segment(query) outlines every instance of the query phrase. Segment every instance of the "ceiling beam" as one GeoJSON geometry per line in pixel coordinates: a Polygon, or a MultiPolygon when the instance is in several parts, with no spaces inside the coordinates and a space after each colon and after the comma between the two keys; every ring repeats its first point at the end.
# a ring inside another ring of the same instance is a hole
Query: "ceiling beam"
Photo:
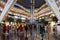
{"type": "MultiPolygon", "coordinates": [[[[34,17],[38,17],[39,15],[48,11],[48,10],[44,12],[41,13],[39,13],[45,9],[43,9],[37,13],[34,13],[34,17]]],[[[58,4],[59,6],[60,2],[57,2],[57,6],[58,4]]],[[[46,8],[50,9],[51,8],[46,7],[45,10],[46,8]]],[[[29,13],[26,14],[31,15],[29,13]]],[[[3,4],[2,3],[2,5],[3,5],[3,4]]],[[[46,4],[45,3],[45,5],[46,5],[46,4]]],[[[17,9],[18,9],[18,8],[17,7],[17,9]]],[[[40,9],[41,9],[41,8],[40,7],[40,9]]],[[[21,9],[20,8],[20,10],[21,10],[21,9]]],[[[49,9],[49,11],[50,11],[50,10],[49,9]]]]}
{"type": "Polygon", "coordinates": [[[12,5],[13,7],[12,3],[13,4],[18,0],[8,0],[8,1],[5,6],[3,11],[2,12],[0,16],[0,23],[2,21],[6,14],[9,10],[12,5]]]}

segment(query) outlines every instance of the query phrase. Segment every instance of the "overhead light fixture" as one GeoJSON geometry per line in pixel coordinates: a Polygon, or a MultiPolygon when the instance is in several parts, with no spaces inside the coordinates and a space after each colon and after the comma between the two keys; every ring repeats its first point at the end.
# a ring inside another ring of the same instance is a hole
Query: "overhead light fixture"
{"type": "Polygon", "coordinates": [[[38,18],[41,19],[43,18],[38,18]]]}
{"type": "Polygon", "coordinates": [[[20,19],[25,20],[26,18],[21,17],[23,18],[20,19]]]}
{"type": "Polygon", "coordinates": [[[44,17],[41,18],[44,19],[44,17]]]}
{"type": "Polygon", "coordinates": [[[16,18],[18,18],[18,16],[13,16],[16,18]]]}

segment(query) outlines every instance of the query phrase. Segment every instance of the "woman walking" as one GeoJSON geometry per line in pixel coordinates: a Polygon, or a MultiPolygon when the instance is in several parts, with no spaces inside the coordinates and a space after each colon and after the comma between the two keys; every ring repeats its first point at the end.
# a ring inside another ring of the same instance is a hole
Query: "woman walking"
{"type": "Polygon", "coordinates": [[[48,23],[47,27],[46,25],[47,28],[48,40],[50,39],[50,35],[51,31],[50,23],[48,23]]]}

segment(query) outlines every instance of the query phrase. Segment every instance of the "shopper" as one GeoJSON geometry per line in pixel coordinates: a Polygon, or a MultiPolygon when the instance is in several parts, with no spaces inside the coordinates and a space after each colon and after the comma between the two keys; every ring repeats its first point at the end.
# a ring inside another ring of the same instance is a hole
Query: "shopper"
{"type": "Polygon", "coordinates": [[[48,40],[50,40],[51,29],[50,24],[49,22],[47,26],[46,25],[47,31],[46,29],[48,36],[48,40]]]}
{"type": "Polygon", "coordinates": [[[0,26],[0,40],[2,40],[2,30],[3,30],[2,26],[0,26]]]}
{"type": "Polygon", "coordinates": [[[30,25],[30,34],[32,37],[32,25],[30,25]]]}
{"type": "Polygon", "coordinates": [[[57,25],[56,23],[53,27],[54,37],[57,38],[57,25]]]}
{"type": "Polygon", "coordinates": [[[9,33],[10,27],[11,26],[7,25],[6,28],[7,33],[9,33]]]}
{"type": "Polygon", "coordinates": [[[6,39],[9,39],[9,36],[10,32],[9,34],[10,26],[8,24],[6,27],[6,39]]]}
{"type": "Polygon", "coordinates": [[[5,38],[6,26],[5,24],[2,24],[2,40],[5,40],[5,38]]]}
{"type": "Polygon", "coordinates": [[[17,27],[18,26],[14,25],[14,38],[17,39],[17,27]]]}
{"type": "Polygon", "coordinates": [[[20,25],[20,40],[24,40],[24,34],[22,25],[20,25]]]}
{"type": "Polygon", "coordinates": [[[15,30],[14,25],[11,25],[10,34],[10,40],[14,40],[14,32],[15,30]]]}
{"type": "Polygon", "coordinates": [[[28,40],[27,34],[28,26],[29,25],[25,25],[26,36],[25,40],[28,40]]]}
{"type": "Polygon", "coordinates": [[[43,37],[45,32],[45,28],[43,24],[40,26],[40,32],[42,39],[43,40],[43,37]]]}
{"type": "Polygon", "coordinates": [[[20,25],[17,25],[17,40],[20,40],[20,25]]]}

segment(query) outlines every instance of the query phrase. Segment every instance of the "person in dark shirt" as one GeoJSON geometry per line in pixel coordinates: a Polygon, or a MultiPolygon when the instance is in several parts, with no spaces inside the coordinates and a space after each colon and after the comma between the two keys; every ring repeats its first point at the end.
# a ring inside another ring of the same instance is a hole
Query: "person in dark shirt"
{"type": "Polygon", "coordinates": [[[44,32],[44,28],[45,28],[43,24],[40,26],[40,32],[42,39],[43,40],[44,32]]]}
{"type": "Polygon", "coordinates": [[[2,24],[2,40],[5,40],[5,38],[6,26],[5,24],[2,24]]]}
{"type": "Polygon", "coordinates": [[[28,28],[26,24],[25,29],[27,33],[28,28]]]}
{"type": "Polygon", "coordinates": [[[4,24],[2,24],[4,34],[6,31],[6,25],[4,24]]]}
{"type": "Polygon", "coordinates": [[[44,28],[45,28],[42,24],[40,27],[40,33],[42,34],[44,32],[44,28]]]}
{"type": "Polygon", "coordinates": [[[25,40],[28,40],[27,35],[28,25],[23,26],[25,27],[26,35],[26,36],[25,40]]]}

